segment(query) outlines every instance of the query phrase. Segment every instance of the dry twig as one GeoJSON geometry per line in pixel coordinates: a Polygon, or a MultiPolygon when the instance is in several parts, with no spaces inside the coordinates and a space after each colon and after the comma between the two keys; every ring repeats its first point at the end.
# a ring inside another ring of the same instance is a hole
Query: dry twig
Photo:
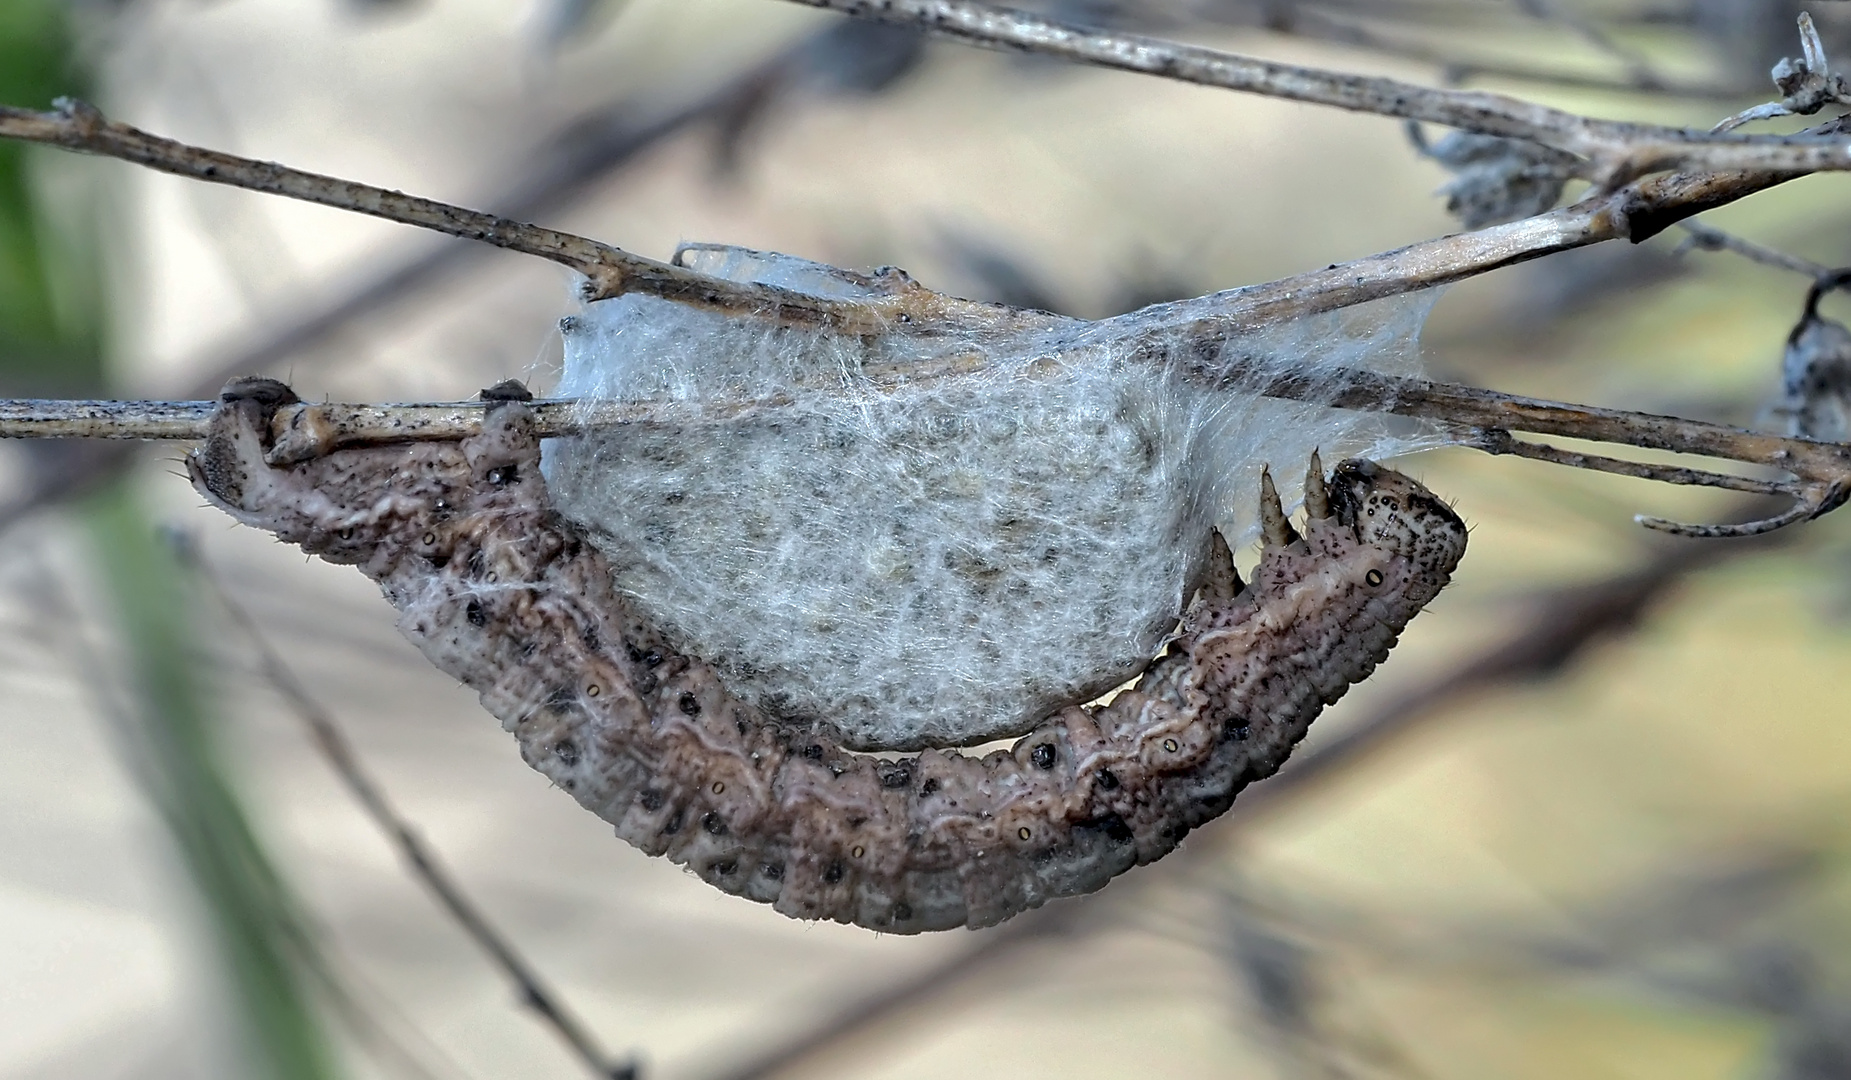
{"type": "MultiPolygon", "coordinates": [[[[1511,454],[1559,464],[1676,484],[1709,486],[1794,499],[1793,508],[1773,518],[1744,525],[1696,526],[1641,517],[1647,527],[1695,536],[1751,535],[1830,512],[1851,496],[1851,446],[1766,434],[1692,420],[1534,399],[1451,384],[1351,370],[1335,381],[1327,369],[1316,378],[1263,376],[1207,347],[1190,375],[1219,389],[1434,420],[1450,425],[1462,444],[1493,454],[1511,454]],[[1782,470],[1793,479],[1769,480],[1564,451],[1515,439],[1512,431],[1583,439],[1730,460],[1782,470]]],[[[479,430],[484,407],[477,403],[390,405],[294,403],[276,411],[272,464],[291,464],[347,447],[406,441],[462,439],[479,430]]],[[[0,401],[0,437],[202,439],[216,402],[27,401],[0,401]]],[[[620,424],[695,422],[671,405],[543,400],[533,404],[538,435],[557,437],[620,424]]],[[[789,398],[706,406],[699,423],[789,406],[789,398]]],[[[930,376],[909,371],[892,374],[887,388],[913,385],[930,376]]]]}
{"type": "Polygon", "coordinates": [[[1650,173],[1673,170],[1825,171],[1851,168],[1851,141],[1808,134],[1796,136],[1747,136],[1597,119],[1486,92],[1436,89],[1386,78],[1359,76],[1281,63],[1141,36],[1094,29],[972,0],[789,0],[794,3],[914,27],[945,38],[986,48],[1054,56],[1076,63],[1128,71],[1299,102],[1443,125],[1479,133],[1528,140],[1584,159],[1579,175],[1608,190],[1650,173]]]}
{"type": "Polygon", "coordinates": [[[890,298],[850,302],[815,297],[772,286],[733,282],[636,255],[594,240],[395,191],[184,144],[108,120],[90,104],[61,98],[50,113],[0,106],[0,137],[43,143],[119,159],[177,175],[292,198],[416,226],[557,262],[585,276],[584,299],[603,299],[636,292],[729,313],[828,325],[846,332],[877,332],[893,323],[928,318],[935,324],[951,324],[967,317],[989,322],[997,316],[993,306],[939,298],[945,304],[922,309],[916,296],[901,284],[890,298]]]}
{"type": "Polygon", "coordinates": [[[1832,268],[1725,232],[1700,221],[1680,222],[1680,227],[1690,235],[1677,249],[1680,254],[1692,248],[1707,251],[1727,251],[1760,264],[1794,272],[1818,280],[1832,273],[1832,268]]]}

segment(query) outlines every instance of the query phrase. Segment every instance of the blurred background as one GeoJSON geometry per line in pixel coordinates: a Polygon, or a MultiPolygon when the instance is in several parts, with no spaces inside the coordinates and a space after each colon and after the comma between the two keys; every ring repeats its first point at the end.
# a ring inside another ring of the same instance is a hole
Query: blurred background
{"type": "MultiPolygon", "coordinates": [[[[417,880],[325,762],[304,710],[346,730],[358,761],[621,1073],[680,1078],[784,1076],[1851,1077],[1851,744],[1843,699],[1851,663],[1851,517],[1842,514],[1759,541],[1667,541],[1631,524],[1634,511],[1701,521],[1762,510],[1725,497],[1445,450],[1405,462],[1475,527],[1464,569],[1380,673],[1320,721],[1294,763],[1167,861],[996,930],[908,939],[784,919],[633,851],[524,765],[496,722],[400,639],[373,585],[202,508],[175,465],[179,447],[0,447],[0,1075],[11,1077],[572,1077],[591,1073],[417,880]]],[[[77,93],[123,121],[190,142],[543,221],[663,258],[681,241],[725,241],[850,266],[901,265],[938,290],[1091,316],[1290,274],[1459,229],[1471,192],[1394,122],[951,46],[766,0],[0,0],[0,101],[35,108],[77,93]]],[[[312,400],[458,399],[507,376],[549,385],[571,284],[557,267],[337,212],[178,180],[108,161],[0,145],[0,395],[203,397],[231,374],[272,373],[312,400]]],[[[1771,423],[1783,347],[1810,285],[1804,263],[1851,264],[1845,177],[1796,181],[1704,219],[1799,266],[1693,243],[1689,232],[1562,255],[1453,287],[1425,334],[1434,375],[1521,393],[1746,424],[1771,423]]],[[[1494,88],[1579,111],[1703,127],[1774,94],[1767,68],[1800,49],[1788,0],[1076,0],[1041,5],[1061,17],[1327,67],[1494,88]]],[[[1830,53],[1851,65],[1851,12],[1814,11],[1830,53]]]]}

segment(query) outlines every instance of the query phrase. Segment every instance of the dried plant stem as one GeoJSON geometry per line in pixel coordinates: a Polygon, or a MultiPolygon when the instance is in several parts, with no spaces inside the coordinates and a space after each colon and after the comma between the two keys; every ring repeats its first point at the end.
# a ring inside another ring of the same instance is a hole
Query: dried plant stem
{"type": "Polygon", "coordinates": [[[972,0],[790,0],[795,3],[906,26],[979,47],[1052,56],[1069,61],[1306,103],[1439,124],[1479,133],[1526,140],[1576,155],[1586,162],[1578,175],[1608,189],[1649,173],[1671,170],[1821,171],[1851,169],[1851,141],[1809,134],[1794,136],[1743,136],[1664,126],[1595,119],[1487,92],[1437,89],[1386,78],[1360,76],[1286,64],[1132,34],[1099,30],[972,0]]]}
{"type": "Polygon", "coordinates": [[[1458,85],[1481,77],[1607,92],[1656,95],[1678,99],[1737,101],[1742,95],[1742,86],[1676,81],[1628,61],[1625,75],[1619,77],[1577,73],[1555,68],[1478,59],[1460,55],[1402,36],[1383,34],[1358,21],[1299,5],[1273,11],[1265,29],[1274,33],[1331,42],[1437,67],[1449,84],[1458,85]]]}
{"type": "MultiPolygon", "coordinates": [[[[1358,371],[1336,375],[1327,368],[1310,375],[1263,375],[1208,351],[1188,375],[1217,389],[1439,421],[1456,432],[1460,443],[1489,453],[1518,455],[1562,465],[1661,481],[1791,497],[1797,506],[1776,520],[1783,524],[1816,516],[1839,506],[1851,492],[1851,446],[1767,434],[1681,418],[1536,399],[1465,386],[1358,371]],[[1516,440],[1510,432],[1574,438],[1728,460],[1780,470],[1792,479],[1772,480],[1584,454],[1516,440]]],[[[383,405],[299,403],[277,410],[271,462],[284,465],[344,448],[397,442],[462,439],[479,432],[484,407],[476,403],[383,405]]],[[[138,402],[22,400],[0,402],[0,437],[203,438],[215,402],[138,402]]],[[[538,434],[554,438],[622,424],[684,425],[723,421],[749,413],[787,407],[791,398],[704,405],[698,417],[673,404],[548,401],[533,404],[538,434]]],[[[1657,519],[1641,519],[1651,527],[1703,536],[1748,534],[1766,530],[1767,522],[1725,526],[1683,526],[1657,519]]],[[[918,383],[896,375],[891,388],[918,383]]]]}
{"type": "Polygon", "coordinates": [[[765,285],[729,281],[632,254],[602,242],[399,192],[188,145],[109,120],[88,104],[62,98],[51,113],[0,106],[0,137],[43,143],[124,160],[169,173],[346,210],[490,244],[561,264],[585,276],[584,297],[592,301],[637,292],[724,312],[770,316],[791,322],[822,323],[848,331],[876,332],[898,321],[930,320],[952,322],[966,316],[993,322],[999,310],[990,305],[954,300],[920,289],[897,288],[892,295],[868,300],[832,300],[765,285]]]}
{"type": "MultiPolygon", "coordinates": [[[[931,333],[1026,327],[1047,320],[1043,315],[941,295],[898,275],[869,282],[890,292],[867,299],[824,299],[766,285],[730,281],[633,255],[597,241],[413,196],[183,144],[105,120],[88,106],[65,101],[55,112],[39,113],[0,106],[0,135],[124,159],[171,173],[309,201],[476,240],[558,262],[587,275],[587,298],[598,299],[635,291],[744,317],[827,324],[841,331],[877,333],[899,326],[931,333]]],[[[1760,170],[1656,176],[1610,192],[1597,192],[1577,204],[1516,222],[1425,242],[1285,279],[1137,311],[1105,324],[1128,329],[1164,327],[1171,332],[1196,319],[1195,334],[1217,335],[1226,327],[1272,322],[1428,288],[1568,249],[1620,238],[1638,242],[1683,219],[1797,177],[1801,171],[1760,170]]],[[[1812,130],[1809,138],[1835,140],[1840,127],[1835,121],[1812,130]]]]}
{"type": "Polygon", "coordinates": [[[1690,235],[1679,248],[1680,252],[1693,248],[1708,251],[1727,251],[1760,264],[1804,275],[1815,280],[1822,279],[1832,273],[1833,269],[1792,254],[1730,234],[1699,221],[1683,221],[1678,226],[1690,235]]]}
{"type": "Polygon", "coordinates": [[[257,656],[260,673],[306,727],[315,746],[369,818],[399,852],[406,865],[466,933],[514,983],[522,1002],[558,1034],[577,1058],[600,1080],[634,1080],[639,1071],[633,1062],[614,1063],[581,1022],[473,900],[406,819],[397,812],[375,779],[366,771],[333,714],[315,698],[269,642],[259,624],[236,600],[190,545],[185,550],[200,579],[205,582],[257,656]]]}
{"type": "MultiPolygon", "coordinates": [[[[1686,219],[1798,177],[1798,173],[1726,172],[1702,174],[1680,173],[1648,178],[1610,193],[1596,193],[1572,205],[1521,220],[1421,242],[1311,272],[1146,309],[1107,321],[1130,328],[1142,322],[1154,330],[1159,324],[1175,332],[1178,323],[1195,320],[1185,332],[1201,341],[1218,341],[1227,331],[1309,315],[1457,282],[1492,270],[1615,239],[1639,243],[1686,219]]],[[[1817,130],[1839,128],[1836,121],[1817,130]]]]}

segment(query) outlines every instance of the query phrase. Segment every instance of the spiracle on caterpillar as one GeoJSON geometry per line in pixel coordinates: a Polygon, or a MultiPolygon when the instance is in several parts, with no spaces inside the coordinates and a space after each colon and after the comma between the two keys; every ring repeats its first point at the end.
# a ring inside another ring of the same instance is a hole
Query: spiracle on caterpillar
{"type": "Polygon", "coordinates": [[[893,760],[848,752],[821,731],[773,720],[730,693],[707,663],[675,651],[614,588],[605,558],[550,506],[525,390],[513,382],[493,389],[481,432],[466,439],[352,448],[280,467],[267,463],[275,412],[298,399],[282,382],[244,378],[225,387],[206,442],[187,458],[194,486],[233,516],[334,563],[357,565],[401,612],[399,627],[437,667],[471,687],[517,739],[525,760],[649,855],[666,855],[716,886],[804,920],[830,919],[897,934],[996,923],[1053,899],[1096,891],[1119,873],[1167,855],[1189,831],[1225,812],[1244,785],[1275,773],[1318,713],[1381,663],[1407,623],[1446,585],[1466,546],[1466,528],[1454,512],[1415,480],[1362,459],[1341,462],[1327,479],[1313,454],[1302,536],[1289,523],[1268,475],[1261,479],[1262,554],[1251,585],[1243,584],[1218,533],[1209,577],[1168,650],[1107,705],[1064,707],[1008,748],[977,759],[943,748],[893,760]]]}

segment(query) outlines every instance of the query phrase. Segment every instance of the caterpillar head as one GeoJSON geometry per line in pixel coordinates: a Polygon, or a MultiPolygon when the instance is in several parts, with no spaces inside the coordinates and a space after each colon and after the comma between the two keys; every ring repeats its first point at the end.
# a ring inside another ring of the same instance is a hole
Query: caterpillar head
{"type": "Polygon", "coordinates": [[[1467,527],[1452,508],[1414,479],[1365,459],[1349,459],[1335,466],[1328,485],[1329,511],[1338,524],[1352,531],[1362,546],[1388,552],[1407,572],[1406,594],[1417,604],[1425,603],[1445,584],[1463,556],[1467,540],[1467,527]]]}
{"type": "Polygon", "coordinates": [[[444,566],[461,533],[476,528],[479,514],[504,512],[512,505],[544,506],[545,493],[538,467],[538,444],[522,402],[532,397],[517,383],[506,383],[482,392],[488,404],[481,434],[467,441],[421,440],[356,446],[272,462],[280,441],[277,429],[320,422],[287,386],[270,378],[235,379],[223,389],[207,440],[185,460],[196,489],[239,521],[271,532],[333,562],[383,568],[403,558],[422,559],[433,568],[444,566]]]}

